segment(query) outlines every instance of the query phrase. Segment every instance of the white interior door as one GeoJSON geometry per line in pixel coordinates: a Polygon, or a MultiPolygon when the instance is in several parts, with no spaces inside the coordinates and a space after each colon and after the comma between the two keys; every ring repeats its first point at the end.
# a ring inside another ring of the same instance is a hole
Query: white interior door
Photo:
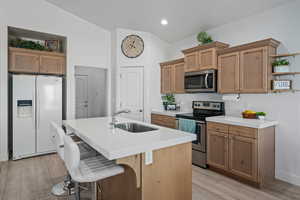
{"type": "Polygon", "coordinates": [[[119,108],[122,109],[130,109],[131,111],[130,113],[126,114],[122,114],[122,117],[124,117],[136,120],[143,121],[144,119],[144,105],[143,101],[144,91],[144,78],[143,67],[128,67],[124,68],[121,68],[120,73],[120,82],[119,80],[120,86],[120,103],[119,108]]]}
{"type": "Polygon", "coordinates": [[[23,75],[13,75],[13,97],[12,101],[13,105],[13,159],[17,159],[21,158],[35,154],[36,150],[36,138],[35,115],[35,76],[23,75]]]}
{"type": "Polygon", "coordinates": [[[36,82],[37,111],[36,112],[37,117],[36,122],[37,132],[36,130],[37,136],[37,153],[45,153],[55,151],[55,147],[53,144],[51,136],[52,136],[50,126],[50,122],[54,122],[60,125],[62,124],[62,79],[58,77],[44,76],[38,76],[36,82]]]}
{"type": "Polygon", "coordinates": [[[75,76],[76,78],[76,117],[77,119],[82,118],[88,118],[88,96],[88,76],[86,75],[77,75],[75,76]]]}

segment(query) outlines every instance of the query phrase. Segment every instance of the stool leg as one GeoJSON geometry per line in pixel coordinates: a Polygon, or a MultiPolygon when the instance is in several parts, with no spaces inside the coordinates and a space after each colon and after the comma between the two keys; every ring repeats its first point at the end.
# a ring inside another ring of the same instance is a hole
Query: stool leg
{"type": "Polygon", "coordinates": [[[80,200],[80,189],[79,184],[77,181],[75,184],[75,200],[80,200]]]}

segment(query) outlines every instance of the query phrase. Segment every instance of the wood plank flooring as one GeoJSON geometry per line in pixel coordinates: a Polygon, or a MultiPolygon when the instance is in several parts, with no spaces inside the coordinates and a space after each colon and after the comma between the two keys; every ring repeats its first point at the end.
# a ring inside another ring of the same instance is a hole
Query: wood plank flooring
{"type": "MultiPolygon", "coordinates": [[[[18,161],[12,161],[0,163],[0,200],[64,200],[68,198],[57,198],[51,195],[50,191],[53,184],[57,183],[62,180],[66,173],[63,163],[60,160],[56,155],[49,155],[26,159],[18,161]]],[[[193,200],[276,200],[300,200],[300,187],[294,186],[290,184],[278,181],[264,189],[260,190],[236,181],[211,171],[202,169],[197,167],[193,167],[193,200]]]]}

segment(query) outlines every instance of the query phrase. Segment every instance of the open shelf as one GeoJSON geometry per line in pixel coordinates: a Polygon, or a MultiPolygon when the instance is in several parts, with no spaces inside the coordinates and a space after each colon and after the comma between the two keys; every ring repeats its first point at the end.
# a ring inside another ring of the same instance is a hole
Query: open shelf
{"type": "Polygon", "coordinates": [[[291,92],[296,92],[300,91],[300,90],[292,89],[288,89],[286,90],[271,90],[272,93],[278,93],[291,92]]]}
{"type": "Polygon", "coordinates": [[[272,75],[275,76],[289,75],[293,75],[300,74],[300,72],[273,72],[272,75]]]}
{"type": "Polygon", "coordinates": [[[300,55],[300,52],[298,53],[284,54],[270,55],[270,57],[275,58],[288,57],[300,55]]]}

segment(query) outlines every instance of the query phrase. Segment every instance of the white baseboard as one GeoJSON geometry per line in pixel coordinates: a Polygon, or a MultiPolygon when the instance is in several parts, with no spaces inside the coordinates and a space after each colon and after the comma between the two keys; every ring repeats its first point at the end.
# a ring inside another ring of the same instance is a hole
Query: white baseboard
{"type": "Polygon", "coordinates": [[[0,161],[7,161],[8,159],[8,154],[0,154],[0,161]]]}
{"type": "Polygon", "coordinates": [[[277,171],[276,174],[276,179],[278,179],[292,184],[300,186],[300,176],[294,174],[288,173],[284,171],[277,171]]]}

